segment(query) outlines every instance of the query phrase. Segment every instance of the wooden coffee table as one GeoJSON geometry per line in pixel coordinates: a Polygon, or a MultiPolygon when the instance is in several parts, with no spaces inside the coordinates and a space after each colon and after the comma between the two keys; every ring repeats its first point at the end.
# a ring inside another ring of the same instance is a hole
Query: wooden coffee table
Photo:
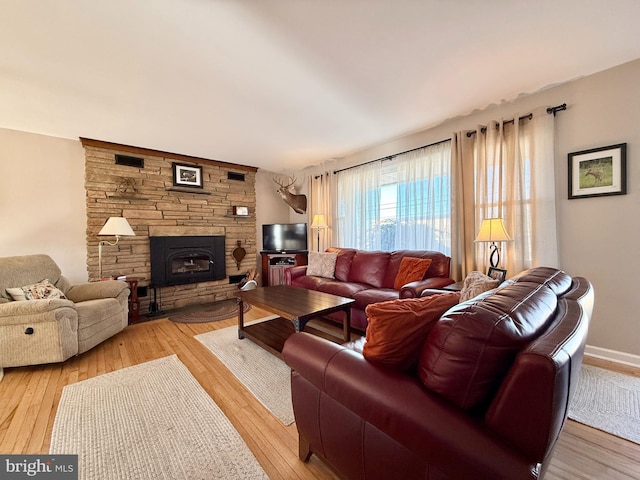
{"type": "Polygon", "coordinates": [[[338,296],[321,292],[285,285],[276,285],[238,292],[238,338],[242,339],[246,337],[275,355],[280,356],[285,341],[292,333],[302,331],[309,320],[340,311],[344,312],[343,329],[343,341],[350,341],[350,307],[354,303],[353,299],[338,296]],[[244,302],[276,314],[279,318],[244,326],[244,302]]]}

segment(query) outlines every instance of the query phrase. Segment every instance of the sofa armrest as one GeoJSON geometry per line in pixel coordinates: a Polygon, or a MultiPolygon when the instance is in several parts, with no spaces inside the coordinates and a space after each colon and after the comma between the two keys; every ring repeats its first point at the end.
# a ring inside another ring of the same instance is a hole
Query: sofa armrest
{"type": "Polygon", "coordinates": [[[290,286],[293,279],[306,275],[307,265],[300,265],[296,266],[290,267],[284,270],[286,284],[290,286]]]}
{"type": "Polygon", "coordinates": [[[33,323],[35,318],[41,318],[41,321],[45,321],[50,318],[48,314],[60,309],[70,308],[75,310],[75,306],[70,300],[60,299],[43,299],[41,300],[15,301],[0,304],[0,325],[15,325],[29,323],[33,323]]]}
{"type": "MultiPolygon", "coordinates": [[[[481,421],[448,404],[443,399],[425,389],[415,377],[368,362],[363,356],[344,347],[306,333],[294,333],[285,343],[282,354],[285,361],[292,369],[292,390],[295,391],[295,382],[301,379],[310,383],[321,393],[321,399],[324,395],[383,432],[440,470],[449,472],[456,478],[530,478],[532,466],[525,458],[495,437],[481,421]]],[[[329,419],[333,433],[340,436],[335,430],[342,419],[329,419]]],[[[324,428],[322,424],[323,419],[319,417],[320,429],[324,428]]],[[[345,422],[345,428],[349,428],[349,423],[345,422]]],[[[294,410],[297,415],[295,399],[294,410]]]]}
{"type": "Polygon", "coordinates": [[[71,286],[65,295],[68,299],[74,302],[81,302],[91,300],[106,298],[117,298],[126,291],[125,297],[129,295],[129,287],[127,283],[123,281],[113,280],[107,280],[105,281],[101,281],[84,283],[71,286]]]}
{"type": "Polygon", "coordinates": [[[455,283],[454,280],[448,277],[432,277],[430,278],[409,283],[405,285],[400,289],[399,298],[417,298],[421,296],[423,291],[427,289],[437,289],[455,283]]]}

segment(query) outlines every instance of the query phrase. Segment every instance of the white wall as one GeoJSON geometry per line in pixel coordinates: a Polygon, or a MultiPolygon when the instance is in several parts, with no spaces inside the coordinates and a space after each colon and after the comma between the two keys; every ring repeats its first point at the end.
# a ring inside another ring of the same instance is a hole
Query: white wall
{"type": "MultiPolygon", "coordinates": [[[[561,267],[572,275],[586,276],[594,285],[596,294],[595,308],[588,340],[589,345],[636,355],[640,354],[640,328],[637,324],[639,317],[635,303],[635,276],[640,270],[640,256],[636,253],[640,240],[640,222],[638,215],[640,181],[638,177],[638,158],[640,154],[640,92],[637,87],[640,83],[640,59],[615,68],[508,102],[490,106],[480,111],[445,121],[434,127],[380,144],[347,156],[336,163],[331,162],[332,168],[343,168],[429,144],[450,137],[453,131],[472,129],[492,119],[506,119],[525,114],[539,106],[554,106],[567,102],[568,110],[557,113],[555,151],[559,246],[561,267]],[[568,153],[627,142],[627,195],[567,200],[568,153]]],[[[321,166],[309,168],[298,174],[298,178],[321,171],[321,166]]],[[[470,78],[469,89],[474,87],[470,78]]]]}
{"type": "Polygon", "coordinates": [[[0,129],[0,256],[9,256],[42,253],[49,254],[60,267],[64,275],[75,283],[87,280],[86,259],[86,224],[84,178],[84,151],[79,141],[68,140],[4,129],[0,129]]]}

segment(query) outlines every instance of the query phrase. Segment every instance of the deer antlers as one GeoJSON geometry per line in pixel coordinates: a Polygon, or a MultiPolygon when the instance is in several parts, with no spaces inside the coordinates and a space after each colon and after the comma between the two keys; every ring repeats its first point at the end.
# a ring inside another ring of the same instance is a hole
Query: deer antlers
{"type": "Polygon", "coordinates": [[[289,176],[290,183],[286,185],[283,184],[285,183],[281,181],[279,177],[274,177],[272,180],[277,184],[283,189],[287,190],[292,186],[294,185],[297,179],[296,177],[289,176]]]}

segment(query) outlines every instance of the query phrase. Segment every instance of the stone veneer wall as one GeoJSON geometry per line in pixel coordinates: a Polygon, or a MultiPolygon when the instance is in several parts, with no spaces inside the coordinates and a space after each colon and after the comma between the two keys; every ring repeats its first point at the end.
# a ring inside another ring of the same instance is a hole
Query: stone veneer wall
{"type": "MultiPolygon", "coordinates": [[[[97,279],[99,275],[98,256],[98,243],[101,239],[113,242],[114,237],[98,237],[98,232],[110,216],[124,216],[135,231],[136,237],[122,237],[116,246],[103,245],[102,262],[103,276],[123,275],[144,277],[141,286],[150,284],[150,261],[149,236],[194,235],[225,235],[226,271],[228,277],[224,280],[158,288],[157,297],[160,309],[165,310],[196,303],[204,303],[232,297],[237,288],[237,284],[230,284],[228,276],[244,274],[251,268],[257,268],[255,168],[175,154],[81,138],[85,151],[85,179],[87,222],[87,267],[90,279],[97,279]],[[173,186],[173,162],[182,164],[202,166],[203,189],[173,186]],[[115,154],[144,158],[143,168],[115,164],[115,154]],[[239,240],[246,252],[239,269],[232,254],[239,240]],[[246,206],[249,210],[249,217],[232,216],[232,206],[246,206]],[[228,172],[244,174],[244,181],[228,179],[228,172]]],[[[141,297],[140,314],[149,312],[149,304],[153,299],[153,291],[149,288],[147,297],[141,297]]]]}

